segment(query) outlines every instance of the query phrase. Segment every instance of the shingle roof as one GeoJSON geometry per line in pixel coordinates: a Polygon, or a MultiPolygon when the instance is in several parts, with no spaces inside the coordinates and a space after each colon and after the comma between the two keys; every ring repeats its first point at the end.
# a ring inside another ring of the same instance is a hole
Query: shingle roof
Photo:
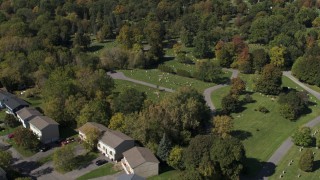
{"type": "Polygon", "coordinates": [[[123,175],[119,175],[117,178],[117,180],[144,180],[146,179],[136,174],[121,174],[123,175]]]}
{"type": "Polygon", "coordinates": [[[113,131],[109,130],[111,131],[106,131],[103,135],[100,140],[101,141],[111,147],[115,149],[116,148],[125,141],[129,140],[133,140],[132,138],[118,131],[113,131]]]}
{"type": "Polygon", "coordinates": [[[10,108],[10,109],[14,109],[22,105],[23,106],[28,106],[29,104],[23,100],[8,92],[1,90],[0,91],[0,101],[10,108]]]}
{"type": "Polygon", "coordinates": [[[26,107],[16,112],[17,115],[23,120],[25,120],[29,118],[29,119],[35,116],[42,116],[42,114],[37,110],[33,108],[26,107]]]}
{"type": "Polygon", "coordinates": [[[104,132],[109,130],[111,129],[109,129],[103,125],[95,122],[88,122],[79,128],[78,129],[79,131],[83,131],[86,127],[90,127],[97,128],[100,132],[104,132]]]}
{"type": "Polygon", "coordinates": [[[46,116],[37,116],[35,117],[31,120],[28,122],[31,124],[37,128],[37,129],[41,130],[45,128],[50,125],[60,125],[57,122],[50,118],[46,116]]]}
{"type": "Polygon", "coordinates": [[[125,157],[131,168],[134,168],[146,162],[150,162],[159,163],[159,161],[154,155],[148,148],[140,147],[134,147],[130,149],[123,153],[124,158],[125,157]]]}

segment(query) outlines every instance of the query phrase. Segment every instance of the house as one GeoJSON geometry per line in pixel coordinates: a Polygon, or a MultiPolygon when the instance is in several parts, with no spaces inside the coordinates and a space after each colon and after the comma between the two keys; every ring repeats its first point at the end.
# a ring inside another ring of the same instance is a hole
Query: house
{"type": "Polygon", "coordinates": [[[6,173],[0,166],[0,179],[3,180],[7,180],[6,173]]]}
{"type": "Polygon", "coordinates": [[[122,174],[118,176],[117,179],[118,180],[144,180],[147,178],[144,178],[136,174],[122,174]]]}
{"type": "Polygon", "coordinates": [[[28,103],[12,94],[2,90],[0,92],[0,107],[4,108],[5,106],[11,114],[14,114],[19,110],[25,107],[28,107],[29,105],[28,103]]]}
{"type": "Polygon", "coordinates": [[[159,161],[149,149],[142,147],[135,147],[128,150],[123,153],[124,158],[121,161],[122,166],[126,173],[129,174],[136,174],[145,178],[156,175],[158,175],[159,171],[159,161]]]}
{"type": "Polygon", "coordinates": [[[46,116],[36,116],[29,121],[30,126],[30,130],[38,136],[38,138],[41,142],[45,144],[48,143],[53,142],[59,139],[59,125],[57,122],[50,118],[46,116]]]}
{"type": "Polygon", "coordinates": [[[98,145],[98,150],[107,157],[113,161],[117,161],[121,159],[123,157],[122,153],[131,148],[134,147],[134,139],[118,131],[114,131],[110,130],[105,132],[98,142],[97,147],[98,145]]]}
{"type": "Polygon", "coordinates": [[[33,118],[37,116],[42,116],[42,114],[37,110],[33,108],[25,107],[20,110],[16,112],[16,114],[18,118],[18,120],[22,123],[23,127],[28,128],[30,128],[29,123],[29,121],[33,118]]]}
{"type": "Polygon", "coordinates": [[[88,122],[82,126],[78,129],[79,133],[79,136],[81,140],[85,140],[86,139],[86,135],[84,131],[87,128],[96,128],[101,134],[109,130],[108,128],[101,124],[94,122],[88,122]]]}

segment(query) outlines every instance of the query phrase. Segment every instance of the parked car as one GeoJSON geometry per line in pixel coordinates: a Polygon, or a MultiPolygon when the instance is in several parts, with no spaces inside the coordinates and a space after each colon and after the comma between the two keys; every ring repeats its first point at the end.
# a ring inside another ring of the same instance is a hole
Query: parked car
{"type": "Polygon", "coordinates": [[[39,150],[40,152],[44,152],[50,149],[50,146],[46,145],[44,145],[40,147],[39,150]]]}
{"type": "Polygon", "coordinates": [[[108,160],[101,159],[99,160],[97,160],[95,164],[98,166],[100,166],[108,162],[106,161],[108,160]]]}
{"type": "Polygon", "coordinates": [[[14,134],[12,133],[8,135],[8,138],[11,139],[14,137],[14,134]]]}
{"type": "Polygon", "coordinates": [[[56,144],[61,145],[62,142],[66,140],[63,138],[61,138],[57,140],[56,143],[56,144]]]}

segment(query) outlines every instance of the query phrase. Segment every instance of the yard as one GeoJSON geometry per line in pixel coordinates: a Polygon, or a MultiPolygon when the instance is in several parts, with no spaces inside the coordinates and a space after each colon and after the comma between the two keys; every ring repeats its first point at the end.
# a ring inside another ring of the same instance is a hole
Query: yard
{"type": "Polygon", "coordinates": [[[100,177],[114,174],[116,174],[114,173],[119,172],[113,169],[113,164],[109,163],[106,164],[92,171],[77,178],[77,180],[84,180],[100,177]]]}
{"type": "MultiPolygon", "coordinates": [[[[260,93],[253,93],[252,97],[257,102],[244,105],[242,113],[236,113],[232,114],[234,121],[234,135],[242,139],[246,150],[247,159],[246,164],[248,167],[247,172],[249,176],[254,175],[261,167],[260,162],[263,162],[267,160],[286,138],[290,136],[296,128],[311,120],[320,114],[319,103],[317,102],[317,107],[314,106],[310,107],[312,109],[312,113],[301,117],[296,121],[294,122],[287,120],[280,116],[278,111],[279,105],[276,100],[272,100],[270,96],[260,95],[260,93]],[[264,114],[258,111],[253,111],[259,106],[264,106],[271,112],[264,114]]],[[[217,108],[221,108],[220,104],[222,97],[229,92],[230,87],[225,87],[215,91],[212,95],[212,99],[217,108]]],[[[296,84],[284,76],[283,81],[283,86],[300,89],[296,84]]],[[[249,75],[241,75],[245,81],[252,79],[249,75]]],[[[248,82],[249,89],[252,90],[251,86],[252,82],[248,82]]]]}
{"type": "Polygon", "coordinates": [[[163,98],[163,97],[168,93],[164,91],[160,91],[156,89],[149,87],[141,85],[132,82],[121,80],[117,80],[116,78],[115,83],[115,87],[116,87],[114,91],[116,92],[120,92],[122,90],[126,88],[133,88],[137,90],[145,93],[147,97],[147,99],[151,100],[155,102],[157,102],[163,98]]]}
{"type": "MultiPolygon", "coordinates": [[[[301,148],[293,144],[293,146],[284,157],[280,162],[276,168],[276,172],[269,178],[272,179],[278,179],[283,172],[284,171],[286,172],[283,176],[284,179],[296,179],[300,173],[301,177],[299,179],[309,180],[312,179],[319,179],[320,175],[320,170],[319,172],[320,166],[320,150],[315,148],[311,148],[314,153],[315,151],[314,167],[314,171],[312,172],[305,172],[300,170],[298,166],[299,160],[303,152],[304,151],[300,152],[299,149],[301,148]],[[290,166],[289,164],[293,159],[293,162],[290,166]]],[[[314,130],[319,128],[320,126],[319,124],[318,128],[314,128],[314,130]]]]}

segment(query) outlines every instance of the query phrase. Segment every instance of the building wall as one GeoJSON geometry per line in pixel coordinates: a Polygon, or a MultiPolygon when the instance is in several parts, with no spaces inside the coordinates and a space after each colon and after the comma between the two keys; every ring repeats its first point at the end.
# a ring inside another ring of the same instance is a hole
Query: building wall
{"type": "Polygon", "coordinates": [[[146,178],[149,177],[156,175],[158,175],[159,171],[159,163],[147,162],[145,163],[144,163],[133,169],[134,170],[134,174],[137,174],[138,175],[146,178]]]}
{"type": "Polygon", "coordinates": [[[55,141],[59,139],[59,126],[57,125],[52,124],[48,126],[42,130],[42,137],[40,139],[41,142],[44,143],[50,143],[55,141]]]}
{"type": "Polygon", "coordinates": [[[42,135],[42,132],[36,128],[36,127],[31,124],[30,125],[30,130],[34,132],[33,133],[37,135],[38,137],[38,139],[40,139],[42,135]]]}
{"type": "Polygon", "coordinates": [[[101,141],[99,141],[97,147],[98,145],[98,150],[107,157],[112,160],[115,160],[115,156],[116,152],[115,149],[114,149],[111,147],[105,144],[101,141]]]}

